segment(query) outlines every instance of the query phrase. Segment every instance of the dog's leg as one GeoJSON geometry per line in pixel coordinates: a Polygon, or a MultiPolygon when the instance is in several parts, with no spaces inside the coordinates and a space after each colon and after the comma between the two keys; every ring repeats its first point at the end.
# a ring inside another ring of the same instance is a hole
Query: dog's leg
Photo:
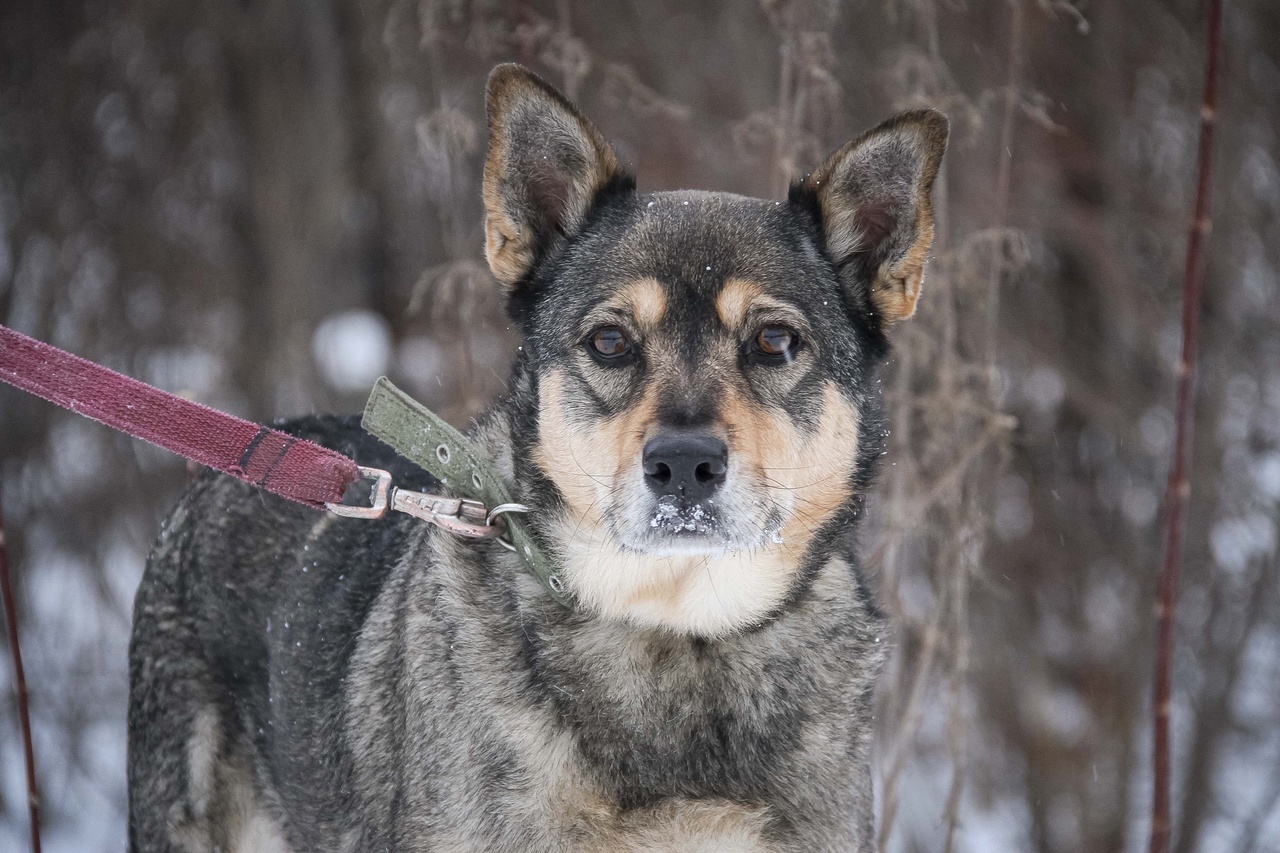
{"type": "Polygon", "coordinates": [[[182,573],[199,568],[185,564],[181,547],[156,550],[136,599],[130,655],[129,756],[129,844],[133,853],[261,853],[287,850],[278,827],[255,796],[249,746],[238,730],[232,706],[207,663],[179,593],[182,573]]]}
{"type": "Polygon", "coordinates": [[[179,602],[179,553],[156,554],[136,599],[130,657],[129,753],[128,757],[130,849],[136,853],[147,851],[181,851],[214,850],[215,842],[211,811],[215,796],[216,764],[224,741],[224,728],[217,709],[215,684],[179,602]]]}
{"type": "MultiPolygon", "coordinates": [[[[192,746],[216,737],[217,719],[207,714],[197,727],[198,708],[208,707],[212,692],[207,668],[184,630],[179,610],[154,585],[141,589],[135,608],[135,623],[130,655],[131,685],[128,720],[129,832],[132,852],[200,849],[200,843],[179,845],[173,830],[183,827],[194,830],[202,818],[201,790],[211,787],[193,753],[207,750],[192,750],[192,746]]],[[[205,833],[206,846],[212,850],[212,839],[205,833]]],[[[190,830],[185,833],[192,842],[198,842],[190,830]]]]}

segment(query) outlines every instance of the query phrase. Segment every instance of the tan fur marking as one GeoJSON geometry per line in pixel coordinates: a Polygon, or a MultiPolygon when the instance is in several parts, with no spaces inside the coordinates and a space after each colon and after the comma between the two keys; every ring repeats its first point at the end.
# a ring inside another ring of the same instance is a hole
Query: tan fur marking
{"type": "MultiPolygon", "coordinates": [[[[522,277],[532,259],[532,237],[507,211],[500,188],[506,176],[508,144],[504,114],[497,114],[497,110],[491,105],[489,150],[483,174],[482,197],[485,210],[485,256],[494,275],[503,284],[512,284],[522,277]]],[[[494,94],[490,94],[490,104],[500,103],[494,94]]]]}
{"type": "Polygon", "coordinates": [[[611,487],[625,461],[638,460],[649,428],[656,418],[658,396],[656,383],[651,383],[649,390],[639,403],[615,417],[594,425],[587,435],[580,435],[566,419],[563,372],[557,370],[549,373],[540,380],[539,391],[542,404],[538,443],[534,450],[535,461],[551,478],[562,492],[572,514],[579,524],[594,525],[602,522],[597,489],[611,487]]]}
{"type": "Polygon", "coordinates": [[[932,245],[934,233],[929,195],[923,194],[918,202],[917,233],[916,239],[905,255],[895,264],[882,264],[873,286],[872,299],[880,315],[891,323],[910,318],[914,313],[921,290],[928,253],[932,245]]]}
{"type": "Polygon", "coordinates": [[[259,804],[246,802],[240,823],[230,842],[229,853],[292,853],[277,822],[259,804]]]}
{"type": "Polygon", "coordinates": [[[795,510],[781,532],[781,547],[798,562],[813,533],[851,496],[848,485],[857,454],[859,416],[856,407],[828,382],[824,391],[823,412],[815,432],[807,437],[787,418],[756,409],[737,392],[726,394],[723,411],[730,428],[730,454],[742,453],[765,478],[770,490],[782,490],[794,498],[795,510]]]}
{"type": "Polygon", "coordinates": [[[835,389],[834,385],[828,384],[824,398],[824,412],[816,432],[806,440],[785,446],[784,461],[778,473],[794,492],[801,507],[784,526],[782,533],[784,541],[804,543],[806,547],[810,538],[852,496],[849,484],[857,454],[859,417],[857,408],[835,389]],[[844,448],[843,452],[833,452],[833,448],[844,448]]]}
{"type": "Polygon", "coordinates": [[[665,290],[656,279],[646,278],[634,282],[623,287],[615,298],[609,304],[628,310],[639,325],[648,329],[656,329],[665,315],[667,304],[665,290]]]}
{"type": "Polygon", "coordinates": [[[196,714],[188,741],[188,796],[193,814],[203,820],[214,802],[219,754],[222,749],[222,730],[217,712],[211,708],[202,708],[196,714]]]}
{"type": "Polygon", "coordinates": [[[291,853],[279,825],[262,805],[249,766],[242,756],[226,748],[222,724],[216,710],[203,707],[196,715],[188,742],[188,811],[171,822],[169,839],[179,849],[193,853],[224,849],[228,853],[291,853]]]}
{"type": "MultiPolygon", "coordinates": [[[[771,322],[785,322],[803,329],[806,325],[805,319],[795,306],[768,295],[761,284],[743,279],[729,279],[718,294],[716,304],[717,315],[725,326],[736,333],[755,332],[746,328],[754,314],[764,312],[771,322]]],[[[722,356],[731,364],[736,350],[730,348],[722,356]]]]}
{"type": "Polygon", "coordinates": [[[757,283],[741,279],[728,279],[722,288],[716,299],[716,311],[721,322],[729,329],[739,329],[743,324],[752,303],[763,295],[763,288],[757,283]]]}
{"type": "Polygon", "coordinates": [[[702,569],[702,559],[676,558],[668,557],[663,559],[668,571],[659,574],[653,582],[639,587],[626,601],[627,607],[660,612],[670,618],[679,612],[696,573],[702,569]]]}
{"type": "Polygon", "coordinates": [[[581,846],[574,846],[575,853],[669,853],[674,850],[689,853],[765,853],[769,849],[762,838],[767,822],[767,809],[760,807],[749,807],[723,800],[671,800],[652,808],[624,812],[605,806],[583,822],[586,838],[581,846]]]}

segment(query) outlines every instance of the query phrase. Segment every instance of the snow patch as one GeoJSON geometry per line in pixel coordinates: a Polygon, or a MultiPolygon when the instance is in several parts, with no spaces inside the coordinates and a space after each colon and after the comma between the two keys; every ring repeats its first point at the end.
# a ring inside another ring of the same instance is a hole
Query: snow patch
{"type": "Polygon", "coordinates": [[[684,508],[678,507],[674,498],[666,497],[659,501],[650,522],[651,528],[660,529],[673,533],[687,532],[701,534],[713,533],[713,517],[701,503],[684,508]]]}

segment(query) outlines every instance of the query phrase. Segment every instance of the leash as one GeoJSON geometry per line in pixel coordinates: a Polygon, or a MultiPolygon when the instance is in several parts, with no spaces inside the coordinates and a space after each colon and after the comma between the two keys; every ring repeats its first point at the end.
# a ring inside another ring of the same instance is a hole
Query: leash
{"type": "Polygon", "coordinates": [[[571,608],[572,603],[548,559],[517,514],[529,512],[526,506],[514,503],[491,462],[471,442],[384,377],[374,386],[361,426],[406,458],[423,468],[461,497],[436,495],[394,487],[389,471],[362,466],[334,450],[176,396],[0,325],[0,380],[69,410],[285,498],[347,518],[377,519],[392,511],[409,514],[463,537],[494,540],[518,554],[525,566],[554,599],[571,608]],[[373,481],[369,503],[360,507],[342,503],[346,487],[362,479],[373,481]]]}
{"type": "Polygon", "coordinates": [[[337,452],[173,395],[0,325],[0,380],[69,410],[294,501],[322,509],[328,502],[340,502],[346,486],[360,477],[356,463],[337,452]]]}

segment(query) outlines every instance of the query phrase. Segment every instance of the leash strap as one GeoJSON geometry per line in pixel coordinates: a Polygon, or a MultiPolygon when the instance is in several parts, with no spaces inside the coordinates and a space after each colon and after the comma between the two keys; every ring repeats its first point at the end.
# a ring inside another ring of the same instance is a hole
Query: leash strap
{"type": "Polygon", "coordinates": [[[340,501],[347,485],[361,478],[360,470],[353,460],[318,445],[173,395],[0,325],[0,380],[76,413],[297,502],[318,508],[340,501]]]}
{"type": "Polygon", "coordinates": [[[413,515],[461,536],[494,539],[518,554],[532,575],[561,604],[573,606],[558,575],[518,514],[528,509],[512,502],[503,481],[487,458],[451,426],[382,377],[374,387],[363,418],[363,428],[430,473],[462,498],[453,498],[395,488],[387,471],[361,467],[348,457],[310,442],[207,407],[161,390],[0,325],[0,380],[69,410],[291,500],[350,518],[382,518],[389,509],[413,515]],[[364,478],[374,480],[370,506],[351,506],[341,503],[347,485],[364,478]]]}
{"type": "MultiPolygon", "coordinates": [[[[457,494],[490,506],[488,524],[498,512],[524,512],[524,507],[514,504],[503,481],[486,456],[475,448],[469,440],[438,416],[397,387],[383,376],[376,383],[367,402],[362,421],[364,429],[387,444],[400,455],[426,470],[457,494]]],[[[529,571],[556,601],[571,608],[571,600],[548,558],[518,514],[506,514],[505,519],[511,547],[520,557],[529,571]]]]}

